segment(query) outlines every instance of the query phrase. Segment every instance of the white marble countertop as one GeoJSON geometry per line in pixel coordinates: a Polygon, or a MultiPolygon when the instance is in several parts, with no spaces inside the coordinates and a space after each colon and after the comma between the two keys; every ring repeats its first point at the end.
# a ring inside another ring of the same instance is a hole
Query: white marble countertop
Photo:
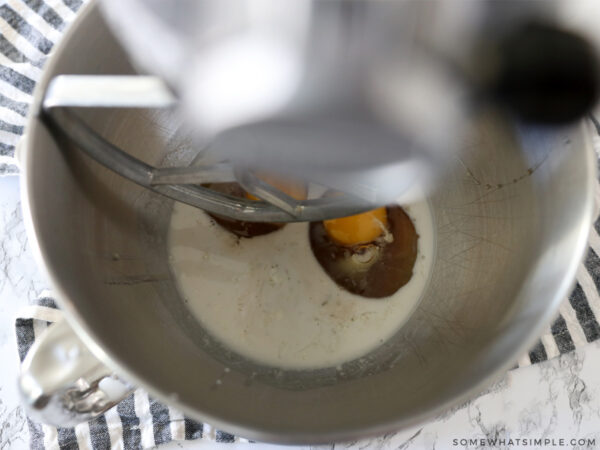
{"type": "MultiPolygon", "coordinates": [[[[396,433],[352,443],[335,444],[335,448],[362,449],[371,448],[384,449],[519,448],[600,448],[600,342],[595,342],[570,353],[546,362],[512,371],[480,397],[419,426],[396,433]]],[[[28,448],[28,430],[24,413],[20,406],[16,386],[18,363],[14,332],[14,320],[20,308],[34,302],[40,292],[48,286],[40,276],[27,243],[20,207],[18,177],[0,178],[0,299],[0,360],[4,362],[0,367],[0,450],[28,448]]],[[[180,442],[162,446],[161,449],[216,447],[235,449],[250,444],[218,444],[207,441],[193,441],[185,443],[180,442]]],[[[260,445],[260,449],[280,447],[260,445]]],[[[330,445],[318,448],[334,448],[330,445]]]]}

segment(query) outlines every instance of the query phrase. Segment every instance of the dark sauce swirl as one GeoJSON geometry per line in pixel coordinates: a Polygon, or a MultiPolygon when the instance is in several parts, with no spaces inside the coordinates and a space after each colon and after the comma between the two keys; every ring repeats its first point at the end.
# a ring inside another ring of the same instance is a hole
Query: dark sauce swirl
{"type": "Polygon", "coordinates": [[[331,279],[344,289],[354,294],[370,298],[381,298],[390,296],[407,283],[412,277],[417,254],[418,235],[410,218],[400,206],[391,206],[386,208],[390,233],[393,238],[391,242],[383,236],[372,243],[350,247],[343,246],[333,241],[328,235],[322,222],[314,222],[310,224],[309,231],[310,243],[314,256],[331,279]]]}
{"type": "MultiPolygon", "coordinates": [[[[211,213],[207,213],[216,223],[225,229],[239,237],[250,238],[271,233],[282,228],[286,224],[280,223],[250,222],[235,220],[211,213]]],[[[245,192],[239,184],[234,182],[228,183],[211,183],[204,186],[219,192],[242,198],[245,198],[245,192]]]]}

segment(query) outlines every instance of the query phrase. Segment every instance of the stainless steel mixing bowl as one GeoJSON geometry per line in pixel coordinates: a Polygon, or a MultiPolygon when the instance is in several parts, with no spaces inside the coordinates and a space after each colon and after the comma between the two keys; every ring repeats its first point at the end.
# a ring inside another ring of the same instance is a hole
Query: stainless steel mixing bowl
{"type": "MultiPolygon", "coordinates": [[[[294,443],[313,443],[357,438],[409,426],[474,395],[513,364],[518,356],[530,346],[553,317],[562,299],[566,297],[583,254],[592,218],[596,160],[583,125],[555,130],[518,127],[493,111],[478,111],[473,117],[473,130],[460,159],[455,159],[447,177],[430,199],[438,237],[432,276],[419,307],[405,326],[387,343],[361,360],[345,364],[343,374],[333,368],[310,371],[287,371],[258,366],[220,347],[190,316],[174,284],[167,260],[166,235],[172,201],[150,193],[104,169],[67,143],[53,139],[39,117],[40,100],[50,79],[58,74],[128,74],[134,71],[93,5],[87,8],[56,50],[37,89],[23,152],[23,206],[31,237],[72,327],[99,360],[164,402],[175,405],[194,417],[226,430],[255,440],[294,443]]],[[[190,162],[195,153],[171,112],[140,110],[80,110],[86,121],[109,140],[151,164],[173,165],[190,162]]],[[[38,377],[54,368],[32,364],[25,375],[38,377]]]]}

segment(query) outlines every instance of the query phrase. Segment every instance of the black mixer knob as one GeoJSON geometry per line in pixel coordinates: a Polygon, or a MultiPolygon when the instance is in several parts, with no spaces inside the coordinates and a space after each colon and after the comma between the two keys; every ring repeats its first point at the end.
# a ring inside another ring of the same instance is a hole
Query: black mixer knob
{"type": "Polygon", "coordinates": [[[528,122],[553,125],[571,122],[584,116],[594,105],[599,95],[599,73],[597,56],[594,49],[587,40],[574,33],[543,24],[527,24],[511,34],[499,45],[500,63],[492,88],[495,97],[521,119],[528,122]]]}

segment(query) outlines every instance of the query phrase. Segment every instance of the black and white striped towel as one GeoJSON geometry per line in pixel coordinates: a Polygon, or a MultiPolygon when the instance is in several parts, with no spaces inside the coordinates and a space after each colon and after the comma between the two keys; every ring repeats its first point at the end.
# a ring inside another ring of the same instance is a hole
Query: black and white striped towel
{"type": "MultiPolygon", "coordinates": [[[[175,408],[166,406],[154,400],[143,389],[137,389],[133,394],[99,418],[72,428],[57,428],[27,420],[30,434],[30,446],[32,450],[134,450],[151,448],[171,441],[194,440],[198,439],[221,443],[244,442],[248,441],[185,417],[175,408]]],[[[52,297],[44,296],[38,300],[38,306],[28,307],[16,321],[16,333],[19,358],[23,360],[36,338],[53,322],[61,317],[62,313],[58,310],[52,297]]]]}
{"type": "MultiPolygon", "coordinates": [[[[33,89],[48,55],[66,27],[74,18],[77,11],[87,0],[0,0],[0,175],[17,174],[18,169],[13,158],[15,147],[23,131],[28,107],[32,99],[33,89]]],[[[32,448],[59,448],[59,443],[69,440],[84,448],[110,448],[96,442],[111,443],[118,442],[118,437],[126,443],[126,448],[146,447],[172,439],[191,438],[210,435],[221,441],[235,440],[231,435],[211,430],[210,426],[198,424],[183,418],[178,412],[152,401],[143,391],[139,390],[120,406],[96,421],[77,427],[73,430],[57,430],[30,423],[32,434],[32,448]]],[[[590,238],[590,246],[586,260],[578,269],[576,286],[572,294],[562,304],[559,315],[534,348],[519,359],[518,366],[524,366],[548,359],[600,338],[600,222],[596,222],[590,238]]],[[[38,332],[48,324],[46,320],[36,320],[33,316],[17,319],[20,357],[24,355],[38,332]]],[[[600,137],[596,136],[594,144],[597,152],[600,148],[600,137]]],[[[600,201],[600,183],[596,188],[597,201],[600,201]]]]}
{"type": "Polygon", "coordinates": [[[78,9],[82,6],[84,0],[0,0],[0,174],[16,173],[18,170],[12,158],[18,140],[25,124],[28,106],[31,102],[33,90],[36,82],[41,76],[42,68],[53,46],[60,38],[64,30],[74,18],[78,9]]]}

